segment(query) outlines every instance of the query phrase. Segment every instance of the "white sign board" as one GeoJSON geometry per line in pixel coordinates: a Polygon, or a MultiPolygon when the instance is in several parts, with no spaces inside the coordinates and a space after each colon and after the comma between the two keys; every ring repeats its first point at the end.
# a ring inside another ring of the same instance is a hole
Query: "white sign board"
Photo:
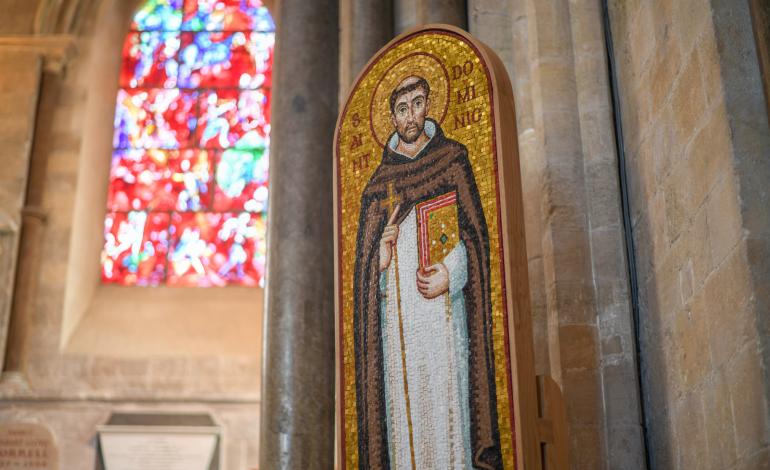
{"type": "Polygon", "coordinates": [[[105,470],[207,470],[220,467],[212,465],[219,437],[217,431],[185,429],[160,429],[156,426],[149,427],[125,426],[106,426],[100,430],[100,445],[103,465],[105,470]]]}

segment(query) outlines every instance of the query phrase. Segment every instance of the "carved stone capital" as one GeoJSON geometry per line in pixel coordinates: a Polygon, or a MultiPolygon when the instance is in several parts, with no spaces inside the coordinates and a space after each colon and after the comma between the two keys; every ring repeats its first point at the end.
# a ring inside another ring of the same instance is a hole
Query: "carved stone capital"
{"type": "Polygon", "coordinates": [[[0,234],[9,233],[14,233],[18,232],[19,228],[19,224],[18,220],[5,211],[0,208],[0,234]]]}
{"type": "Polygon", "coordinates": [[[71,35],[61,34],[59,35],[16,35],[0,36],[0,51],[16,51],[39,55],[43,60],[43,66],[45,71],[53,73],[61,73],[65,68],[67,63],[74,54],[76,47],[75,36],[71,35]]]}

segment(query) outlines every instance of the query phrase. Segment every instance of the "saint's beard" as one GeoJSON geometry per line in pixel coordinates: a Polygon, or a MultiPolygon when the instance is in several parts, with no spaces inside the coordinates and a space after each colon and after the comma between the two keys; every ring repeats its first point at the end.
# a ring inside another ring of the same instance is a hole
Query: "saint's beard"
{"type": "Polygon", "coordinates": [[[410,128],[404,129],[403,133],[399,130],[397,130],[400,140],[407,144],[411,144],[415,142],[422,134],[424,130],[424,123],[422,126],[415,123],[414,128],[416,128],[416,132],[413,133],[412,136],[408,135],[410,128]]]}

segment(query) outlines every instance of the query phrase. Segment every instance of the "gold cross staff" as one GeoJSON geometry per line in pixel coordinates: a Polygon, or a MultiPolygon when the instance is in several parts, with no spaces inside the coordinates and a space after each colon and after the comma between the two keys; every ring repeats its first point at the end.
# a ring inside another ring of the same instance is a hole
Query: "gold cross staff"
{"type": "Polygon", "coordinates": [[[388,217],[392,216],[394,208],[401,203],[402,198],[395,192],[395,183],[391,181],[387,183],[387,195],[385,199],[379,202],[382,209],[387,209],[388,217]]]}
{"type": "MultiPolygon", "coordinates": [[[[406,357],[403,322],[401,306],[400,281],[398,262],[397,243],[393,243],[392,247],[396,286],[397,310],[398,315],[399,335],[401,351],[401,358],[407,419],[410,449],[411,465],[412,470],[416,470],[412,421],[406,364],[406,357]]],[[[385,199],[380,202],[380,207],[387,210],[388,218],[393,221],[387,223],[395,223],[395,216],[400,207],[402,199],[395,191],[394,182],[390,181],[387,185],[387,195],[385,199]]]]}

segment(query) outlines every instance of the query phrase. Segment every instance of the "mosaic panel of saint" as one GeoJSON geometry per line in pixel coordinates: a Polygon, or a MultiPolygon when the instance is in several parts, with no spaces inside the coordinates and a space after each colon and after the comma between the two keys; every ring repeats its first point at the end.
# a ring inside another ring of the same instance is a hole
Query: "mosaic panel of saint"
{"type": "Polygon", "coordinates": [[[392,133],[384,143],[381,160],[363,190],[357,236],[354,281],[354,327],[359,467],[401,469],[503,469],[497,409],[490,283],[490,250],[488,228],[466,146],[447,137],[438,121],[432,118],[434,89],[446,88],[445,83],[432,83],[413,68],[390,80],[396,85],[381,95],[388,103],[373,109],[388,110],[392,133]]]}

